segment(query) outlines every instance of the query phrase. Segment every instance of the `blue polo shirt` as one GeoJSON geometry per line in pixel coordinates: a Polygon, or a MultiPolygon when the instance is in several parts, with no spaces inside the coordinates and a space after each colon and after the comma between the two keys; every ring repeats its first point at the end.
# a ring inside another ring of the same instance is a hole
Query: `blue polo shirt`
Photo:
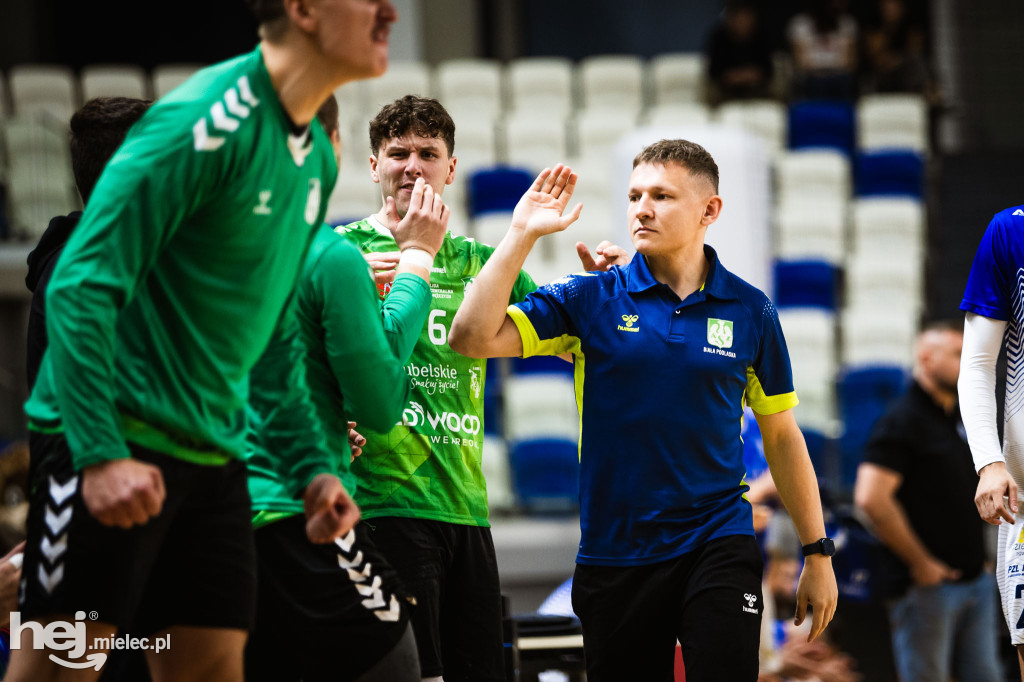
{"type": "Polygon", "coordinates": [[[797,405],[787,350],[774,306],[762,292],[724,269],[712,248],[704,247],[711,266],[703,288],[682,300],[667,286],[654,279],[643,256],[637,255],[629,265],[604,272],[571,275],[542,287],[507,310],[523,338],[524,356],[574,353],[576,398],[581,417],[581,539],[577,563],[616,566],[644,565],[677,557],[713,539],[731,535],[753,535],[751,506],[742,495],[746,492],[741,426],[745,402],[760,414],[773,414],[797,405]]]}

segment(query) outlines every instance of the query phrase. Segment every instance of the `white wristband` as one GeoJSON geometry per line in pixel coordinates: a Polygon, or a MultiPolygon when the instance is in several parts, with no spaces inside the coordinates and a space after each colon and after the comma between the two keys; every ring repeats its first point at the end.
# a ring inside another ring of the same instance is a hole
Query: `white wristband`
{"type": "Polygon", "coordinates": [[[426,251],[422,249],[413,247],[402,250],[399,261],[399,265],[414,266],[420,267],[430,272],[433,266],[434,258],[426,251]]]}

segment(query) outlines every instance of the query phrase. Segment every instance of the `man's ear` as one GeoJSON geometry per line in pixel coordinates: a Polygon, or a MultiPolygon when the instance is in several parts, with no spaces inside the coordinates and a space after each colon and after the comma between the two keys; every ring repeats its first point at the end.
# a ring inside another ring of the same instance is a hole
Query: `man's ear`
{"type": "Polygon", "coordinates": [[[309,0],[283,0],[285,12],[290,22],[306,33],[313,33],[316,28],[317,20],[311,9],[309,0]]]}
{"type": "Polygon", "coordinates": [[[449,164],[448,174],[445,181],[445,185],[450,185],[454,183],[457,161],[457,157],[453,155],[450,159],[449,164]]]}
{"type": "Polygon", "coordinates": [[[701,224],[706,227],[710,225],[716,221],[720,215],[723,205],[723,200],[717,193],[709,198],[705,207],[704,215],[702,217],[701,224]]]}
{"type": "Polygon", "coordinates": [[[369,156],[370,166],[370,172],[371,178],[374,183],[380,183],[380,180],[378,170],[378,163],[377,158],[374,154],[369,156]]]}

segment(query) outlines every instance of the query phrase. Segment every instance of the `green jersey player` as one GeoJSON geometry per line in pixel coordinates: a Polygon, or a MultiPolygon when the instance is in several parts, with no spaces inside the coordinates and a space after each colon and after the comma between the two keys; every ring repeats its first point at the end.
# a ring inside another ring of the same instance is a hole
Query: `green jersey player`
{"type": "MultiPolygon", "coordinates": [[[[500,596],[495,555],[489,529],[485,483],[481,470],[484,362],[467,359],[447,347],[447,328],[466,290],[492,250],[488,246],[447,233],[431,271],[432,307],[406,369],[413,386],[401,423],[389,430],[360,429],[367,441],[352,468],[359,482],[355,497],[367,522],[360,525],[396,570],[418,605],[412,617],[423,677],[451,680],[504,680],[500,596]]],[[[399,217],[406,214],[417,179],[422,178],[439,194],[455,178],[454,122],[437,100],[407,96],[383,108],[370,124],[371,176],[380,184],[384,201],[393,200],[399,217]]],[[[385,208],[378,213],[343,230],[366,253],[394,252],[398,249],[385,208]]],[[[527,274],[521,272],[515,288],[521,298],[536,287],[527,274]]],[[[391,283],[379,286],[386,301],[391,283]]]]}
{"type": "MultiPolygon", "coordinates": [[[[356,495],[369,534],[417,600],[413,622],[424,679],[467,680],[504,680],[500,593],[494,549],[490,533],[485,481],[481,469],[485,362],[461,356],[447,345],[447,330],[468,288],[494,249],[448,232],[438,252],[431,273],[432,307],[406,369],[413,388],[401,422],[387,431],[361,430],[367,441],[352,468],[359,480],[356,495]]],[[[385,203],[394,200],[399,217],[407,210],[417,179],[422,178],[439,193],[455,179],[454,122],[438,101],[409,95],[384,107],[370,123],[371,176],[380,186],[385,203]]],[[[343,228],[377,269],[386,270],[397,262],[396,244],[387,210],[343,228]]],[[[588,267],[600,267],[622,256],[621,249],[602,244],[597,264],[581,244],[577,248],[588,267]]],[[[519,272],[509,302],[519,301],[537,287],[528,274],[519,272]]],[[[390,284],[381,280],[379,291],[387,301],[390,284]]]]}
{"type": "MultiPolygon", "coordinates": [[[[370,270],[356,245],[322,224],[308,253],[295,293],[300,349],[283,341],[270,346],[251,373],[248,463],[258,567],[257,623],[246,648],[246,682],[277,682],[290,679],[374,682],[420,682],[419,667],[408,611],[387,563],[364,534],[354,529],[333,544],[312,544],[304,530],[303,503],[290,494],[297,486],[279,466],[279,452],[298,436],[289,420],[282,420],[280,405],[291,403],[276,377],[304,371],[310,396],[322,423],[328,448],[337,461],[337,473],[348,490],[356,490],[350,469],[349,420],[384,431],[398,420],[409,398],[410,384],[404,368],[425,321],[430,303],[430,263],[445,234],[448,212],[439,195],[420,179],[405,217],[396,223],[395,236],[403,251],[390,297],[381,306],[370,270]]],[[[340,149],[337,103],[331,96],[317,115],[335,146],[340,149]]],[[[300,382],[291,382],[286,388],[299,391],[300,382]]]]}
{"type": "MultiPolygon", "coordinates": [[[[53,275],[48,292],[50,346],[26,409],[30,418],[33,484],[21,609],[28,623],[13,635],[10,680],[95,679],[106,656],[102,649],[89,651],[89,667],[66,668],[43,648],[42,627],[84,611],[99,617],[78,622],[90,644],[131,625],[134,635],[173,635],[174,646],[159,655],[147,654],[156,679],[242,680],[242,650],[251,624],[255,591],[253,545],[243,452],[248,374],[274,333],[289,336],[297,322],[287,304],[315,228],[320,227],[338,167],[314,113],[331,92],[347,81],[381,74],[386,69],[388,28],[396,17],[389,0],[250,0],[261,23],[261,44],[251,53],[204,70],[148,111],[107,166],[53,275]]],[[[305,495],[311,540],[329,541],[348,530],[359,515],[342,487],[308,399],[286,407],[300,436],[283,452],[295,495],[305,495]]],[[[84,646],[66,654],[66,658],[82,658],[84,646]]]]}

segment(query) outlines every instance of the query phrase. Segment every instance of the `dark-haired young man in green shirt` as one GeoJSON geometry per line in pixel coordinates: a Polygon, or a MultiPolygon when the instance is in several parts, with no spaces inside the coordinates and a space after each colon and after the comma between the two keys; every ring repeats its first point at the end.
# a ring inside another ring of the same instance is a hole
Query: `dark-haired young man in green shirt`
{"type": "MultiPolygon", "coordinates": [[[[449,212],[439,196],[420,179],[411,196],[410,207],[393,231],[402,254],[389,298],[381,305],[370,270],[357,246],[327,225],[320,226],[306,259],[294,297],[301,348],[285,343],[272,343],[251,373],[249,442],[247,452],[258,564],[258,596],[256,626],[246,648],[246,681],[319,680],[373,682],[419,682],[419,666],[406,601],[400,598],[392,569],[362,531],[352,530],[332,544],[313,544],[306,536],[302,502],[289,493],[295,487],[277,452],[297,436],[286,419],[282,423],[280,405],[291,401],[281,394],[279,376],[304,370],[311,400],[322,422],[329,452],[336,458],[337,473],[348,491],[355,491],[355,479],[350,469],[349,419],[374,430],[387,430],[400,418],[411,388],[404,367],[425,322],[431,299],[429,283],[431,262],[444,237],[449,212]]],[[[337,105],[332,96],[317,115],[336,148],[340,149],[337,105]]]]}
{"type": "MultiPolygon", "coordinates": [[[[275,332],[290,336],[297,325],[288,302],[315,229],[320,226],[338,170],[330,146],[313,114],[329,94],[346,81],[380,75],[387,66],[387,31],[397,15],[388,0],[249,0],[261,23],[262,42],[253,52],[204,70],[149,109],[107,166],[54,273],[48,292],[50,346],[26,410],[30,419],[33,487],[24,568],[22,618],[45,624],[72,620],[77,612],[96,613],[97,619],[79,620],[94,668],[81,668],[86,645],[52,656],[33,629],[13,635],[9,680],[95,679],[105,659],[102,640],[129,626],[140,636],[170,636],[170,649],[146,654],[156,679],[242,680],[242,652],[254,611],[254,554],[243,452],[249,372],[275,332]]],[[[311,539],[327,542],[348,530],[359,515],[337,478],[309,400],[289,406],[298,436],[282,451],[296,495],[305,496],[311,539]]]]}
{"type": "MultiPolygon", "coordinates": [[[[352,467],[358,479],[356,498],[366,523],[362,524],[418,602],[413,619],[423,679],[450,682],[504,680],[500,587],[488,515],[486,484],[481,469],[485,361],[467,358],[453,351],[447,343],[447,331],[464,295],[494,249],[472,239],[447,233],[431,270],[432,307],[406,369],[413,387],[400,424],[388,429],[360,429],[368,441],[352,467]]],[[[384,107],[370,123],[371,176],[381,187],[383,208],[378,213],[344,228],[375,267],[386,268],[397,260],[388,254],[398,249],[387,207],[393,200],[399,217],[406,214],[417,180],[422,178],[440,194],[455,178],[454,123],[442,104],[432,99],[408,95],[384,107]]],[[[578,248],[590,267],[602,267],[625,256],[620,248],[602,244],[596,264],[585,249],[578,248]]],[[[526,271],[519,271],[509,303],[521,300],[537,287],[526,271]]],[[[384,300],[395,294],[388,282],[377,286],[384,300]]]]}

